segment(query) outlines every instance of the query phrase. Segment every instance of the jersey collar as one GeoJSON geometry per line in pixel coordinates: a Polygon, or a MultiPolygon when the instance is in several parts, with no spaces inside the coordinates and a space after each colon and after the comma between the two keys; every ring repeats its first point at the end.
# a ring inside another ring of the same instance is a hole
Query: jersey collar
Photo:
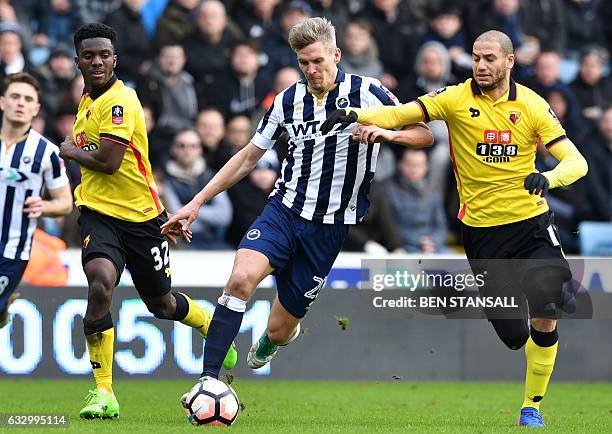
{"type": "Polygon", "coordinates": [[[112,87],[117,81],[118,80],[115,74],[113,74],[109,80],[105,85],[98,89],[93,90],[89,94],[90,98],[93,100],[97,99],[99,97],[112,87]]]}
{"type": "MultiPolygon", "coordinates": [[[[510,79],[508,95],[507,101],[516,101],[517,97],[517,88],[516,83],[512,77],[510,77],[510,79]]],[[[482,91],[481,90],[474,79],[472,77],[471,84],[471,88],[473,95],[482,95],[482,91]]]]}

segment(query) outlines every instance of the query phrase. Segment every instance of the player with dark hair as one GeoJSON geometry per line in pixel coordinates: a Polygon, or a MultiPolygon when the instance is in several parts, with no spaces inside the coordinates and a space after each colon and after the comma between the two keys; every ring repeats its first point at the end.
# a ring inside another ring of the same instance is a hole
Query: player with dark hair
{"type": "MultiPolygon", "coordinates": [[[[114,49],[115,31],[106,25],[94,23],[82,26],[75,32],[76,64],[84,78],[85,92],[81,100],[73,129],[73,137],[67,137],[60,147],[60,157],[73,160],[81,166],[82,181],[75,191],[75,202],[80,211],[79,224],[82,241],[82,261],[89,287],[87,308],[83,322],[87,346],[97,387],[86,396],[86,404],[79,414],[85,418],[107,418],[119,415],[119,406],[112,388],[112,372],[114,329],[109,309],[114,288],[118,283],[124,267],[128,268],[140,297],[156,318],[175,320],[195,328],[205,337],[211,316],[184,294],[171,291],[171,276],[168,241],[160,232],[160,227],[167,219],[167,215],[159,199],[148,156],[148,144],[144,113],[135,91],[125,86],[114,74],[117,57],[114,49]]],[[[174,243],[176,235],[191,240],[190,231],[181,231],[180,224],[173,226],[166,236],[174,243]]],[[[228,369],[235,365],[237,355],[231,346],[223,365],[228,369]]]]}
{"type": "Polygon", "coordinates": [[[0,221],[0,329],[9,323],[8,308],[20,294],[15,291],[20,282],[29,259],[32,246],[32,239],[37,223],[37,218],[41,216],[65,216],[72,210],[72,199],[69,182],[55,145],[31,128],[32,119],[37,115],[40,109],[40,86],[37,80],[28,73],[21,72],[5,76],[3,84],[3,92],[0,98],[0,108],[2,112],[2,125],[0,131],[0,210],[2,217],[0,221]],[[42,198],[45,189],[51,199],[47,200],[42,198]]]}
{"type": "Polygon", "coordinates": [[[514,82],[510,75],[514,62],[512,43],[507,35],[498,31],[487,31],[479,36],[473,45],[472,58],[473,78],[458,85],[439,89],[401,106],[380,108],[340,108],[332,113],[320,129],[325,135],[337,124],[356,122],[366,125],[355,128],[353,136],[368,144],[390,135],[388,129],[415,122],[442,119],[448,124],[450,149],[461,203],[458,217],[461,221],[465,250],[474,273],[488,272],[486,282],[480,293],[487,296],[517,296],[522,306],[506,311],[485,311],[500,339],[511,349],[515,350],[525,347],[527,366],[525,393],[518,425],[544,426],[538,409],[553,370],[558,344],[556,307],[562,305],[562,285],[572,277],[545,196],[549,188],[567,186],[586,174],[588,164],[570,140],[545,100],[529,89],[514,82]],[[560,163],[552,170],[540,174],[535,167],[535,144],[539,139],[560,163]],[[527,297],[531,324],[529,329],[523,295],[527,297]]]}

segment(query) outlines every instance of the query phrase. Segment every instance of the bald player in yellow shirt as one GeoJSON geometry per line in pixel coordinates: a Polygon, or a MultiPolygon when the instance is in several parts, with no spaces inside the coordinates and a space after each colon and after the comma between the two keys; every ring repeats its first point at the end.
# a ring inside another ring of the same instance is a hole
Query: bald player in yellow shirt
{"type": "Polygon", "coordinates": [[[478,36],[473,47],[473,77],[460,84],[439,89],[401,106],[373,108],[348,108],[334,111],[320,128],[324,135],[338,124],[356,122],[363,124],[352,132],[356,139],[368,143],[393,140],[393,128],[422,121],[445,120],[449,131],[449,147],[460,199],[459,219],[461,223],[466,253],[474,273],[488,272],[481,294],[489,296],[527,296],[531,323],[529,329],[525,304],[516,309],[484,311],[500,338],[513,351],[525,346],[527,367],[524,399],[518,425],[544,426],[539,410],[554,365],[558,344],[556,321],[556,308],[561,302],[562,284],[572,277],[564,257],[556,227],[544,196],[548,189],[569,185],[587,173],[587,163],[570,140],[545,100],[528,88],[514,82],[510,75],[514,62],[513,46],[507,35],[497,31],[488,31],[478,36]],[[553,170],[539,174],[535,167],[535,152],[538,139],[560,162],[553,170]]]}
{"type": "MultiPolygon", "coordinates": [[[[161,225],[167,221],[167,215],[160,201],[148,158],[148,143],[143,110],[134,90],[127,87],[114,75],[116,32],[111,27],[97,23],[82,25],[75,33],[76,63],[84,78],[85,92],[81,100],[73,129],[73,135],[62,142],[59,153],[62,158],[75,161],[80,165],[82,176],[81,184],[75,190],[75,202],[80,212],[79,222],[82,244],[82,264],[89,284],[87,309],[83,321],[84,331],[96,386],[87,396],[80,416],[84,418],[110,418],[119,416],[119,405],[112,389],[112,376],[114,331],[113,322],[109,309],[113,292],[125,267],[129,269],[136,289],[149,310],[157,318],[179,321],[196,329],[205,337],[211,317],[185,294],[171,291],[171,275],[168,240],[174,241],[174,236],[183,236],[189,240],[191,234],[174,225],[167,240],[161,233],[161,225]]],[[[231,348],[223,364],[226,369],[233,367],[237,361],[235,349],[231,348]]]]}

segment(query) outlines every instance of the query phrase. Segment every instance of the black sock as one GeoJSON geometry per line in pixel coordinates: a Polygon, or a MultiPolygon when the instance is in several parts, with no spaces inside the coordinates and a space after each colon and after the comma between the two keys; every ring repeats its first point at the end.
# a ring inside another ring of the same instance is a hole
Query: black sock
{"type": "Polygon", "coordinates": [[[172,292],[173,295],[176,301],[176,309],[172,319],[177,321],[181,321],[187,316],[189,309],[189,304],[185,296],[177,292],[172,292]]]}
{"type": "Polygon", "coordinates": [[[550,347],[554,345],[554,344],[558,342],[558,335],[557,328],[550,332],[542,332],[534,329],[532,325],[530,329],[530,334],[532,339],[534,343],[540,347],[550,347]]]}
{"type": "Polygon", "coordinates": [[[210,376],[214,378],[218,378],[220,369],[227,352],[239,331],[244,313],[234,311],[220,304],[217,304],[212,320],[209,327],[204,350],[204,359],[202,376],[210,376]]]}

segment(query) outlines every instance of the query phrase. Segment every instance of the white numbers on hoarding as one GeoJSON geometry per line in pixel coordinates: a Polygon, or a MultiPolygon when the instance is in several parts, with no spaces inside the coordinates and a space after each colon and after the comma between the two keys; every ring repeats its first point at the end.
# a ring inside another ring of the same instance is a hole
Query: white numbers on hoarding
{"type": "MultiPolygon", "coordinates": [[[[194,355],[192,338],[194,333],[199,337],[199,333],[195,331],[190,327],[177,321],[174,324],[173,334],[174,350],[174,357],[178,367],[188,374],[195,375],[201,373],[203,361],[203,352],[198,355],[194,355]]],[[[215,307],[210,302],[203,300],[193,300],[196,304],[212,313],[215,307]]]]}
{"type": "Polygon", "coordinates": [[[119,319],[116,325],[116,338],[118,342],[127,343],[132,343],[134,339],[143,339],[145,348],[143,357],[136,357],[132,349],[119,350],[115,354],[115,359],[117,364],[121,369],[130,374],[140,374],[149,373],[157,369],[162,363],[165,353],[165,342],[162,332],[155,326],[146,322],[139,320],[139,317],[149,318],[153,318],[153,314],[149,312],[146,306],[140,299],[124,300],[119,312],[119,319]]]}
{"type": "Polygon", "coordinates": [[[75,317],[78,316],[84,317],[87,305],[87,300],[79,299],[70,299],[58,308],[53,324],[53,348],[55,360],[62,371],[72,374],[85,374],[91,372],[91,367],[87,350],[84,351],[80,358],[75,356],[75,346],[72,338],[74,327],[78,329],[80,338],[84,340],[82,332],[82,322],[75,326],[75,317]]]}
{"type": "Polygon", "coordinates": [[[34,304],[29,301],[22,299],[18,299],[9,307],[9,314],[14,315],[14,317],[10,323],[0,330],[0,368],[8,374],[28,374],[35,370],[42,358],[42,317],[34,304]],[[23,334],[24,338],[23,347],[23,353],[18,357],[15,356],[11,334],[13,327],[13,322],[19,317],[23,323],[23,334]]]}

